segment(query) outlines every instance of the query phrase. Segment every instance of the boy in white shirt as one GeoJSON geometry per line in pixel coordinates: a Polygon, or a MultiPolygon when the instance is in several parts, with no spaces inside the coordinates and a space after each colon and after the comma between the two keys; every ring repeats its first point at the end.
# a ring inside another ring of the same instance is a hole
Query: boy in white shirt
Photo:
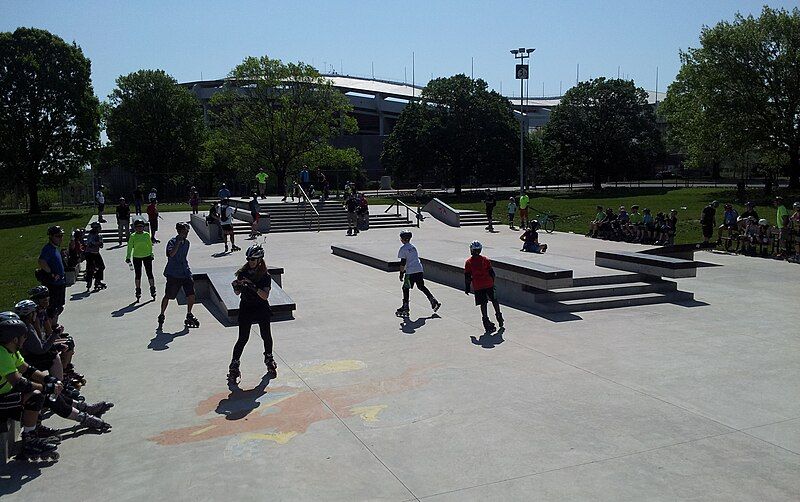
{"type": "Polygon", "coordinates": [[[438,311],[441,305],[434,297],[424,284],[423,268],[416,249],[410,242],[413,234],[408,230],[404,230],[400,232],[400,239],[403,244],[398,251],[398,257],[401,261],[399,276],[401,281],[403,281],[403,304],[396,312],[396,316],[405,318],[409,316],[410,312],[409,305],[409,292],[416,284],[419,290],[424,293],[429,301],[434,312],[438,311]]]}

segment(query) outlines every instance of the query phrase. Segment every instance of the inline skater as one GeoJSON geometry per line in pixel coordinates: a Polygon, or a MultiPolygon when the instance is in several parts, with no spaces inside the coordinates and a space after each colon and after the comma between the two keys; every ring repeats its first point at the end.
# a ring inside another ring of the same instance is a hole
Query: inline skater
{"type": "Polygon", "coordinates": [[[238,383],[241,377],[240,366],[240,359],[245,346],[249,339],[252,324],[258,324],[264,345],[264,359],[269,375],[273,378],[277,377],[277,365],[272,354],[273,346],[270,324],[271,313],[268,300],[271,287],[271,279],[264,258],[264,248],[259,244],[254,244],[247,249],[246,253],[247,261],[236,273],[236,279],[231,283],[235,293],[241,296],[238,316],[239,332],[238,339],[233,349],[232,360],[229,367],[228,379],[231,384],[238,383]]]}
{"type": "Polygon", "coordinates": [[[49,314],[52,319],[56,322],[65,305],[65,292],[66,288],[65,269],[60,248],[63,240],[64,232],[61,226],[55,225],[48,228],[48,242],[41,250],[38,260],[39,267],[47,275],[43,279],[42,284],[48,288],[48,296],[50,297],[49,314]]]}
{"type": "Polygon", "coordinates": [[[489,320],[487,310],[487,304],[490,300],[493,306],[498,323],[501,328],[504,326],[504,320],[500,310],[499,303],[496,298],[494,284],[495,273],[489,259],[481,255],[482,249],[482,244],[478,241],[473,241],[470,245],[471,257],[466,260],[465,265],[465,293],[469,295],[471,287],[475,295],[475,304],[479,306],[481,311],[483,325],[487,333],[492,333],[495,329],[494,324],[489,320]]]}
{"type": "Polygon", "coordinates": [[[231,252],[240,251],[239,247],[235,245],[234,240],[233,216],[235,209],[231,207],[228,198],[223,198],[220,203],[219,212],[220,223],[223,234],[225,248],[225,252],[228,253],[228,236],[230,236],[231,246],[231,252]]]}
{"type": "Polygon", "coordinates": [[[402,230],[399,235],[402,245],[398,251],[398,257],[400,260],[400,266],[399,277],[403,284],[402,288],[403,298],[402,306],[396,312],[396,316],[406,318],[410,315],[409,302],[409,293],[416,283],[419,290],[424,293],[430,303],[434,313],[441,307],[441,303],[436,300],[432,294],[424,284],[424,271],[415,246],[410,243],[412,236],[412,232],[408,230],[402,230]]]}
{"type": "Polygon", "coordinates": [[[141,286],[142,266],[143,264],[150,286],[150,293],[153,299],[156,300],[156,289],[152,267],[153,259],[153,243],[150,234],[144,231],[144,219],[137,217],[134,221],[134,233],[130,236],[127,244],[126,263],[131,264],[131,257],[133,260],[133,266],[135,273],[135,294],[137,303],[140,299],[141,295],[141,286]]]}
{"type": "Polygon", "coordinates": [[[96,292],[107,288],[106,284],[102,282],[105,266],[99,250],[104,247],[102,235],[100,234],[101,224],[93,221],[90,225],[90,231],[87,235],[86,240],[85,258],[87,266],[86,271],[86,289],[87,293],[91,288],[93,278],[94,280],[94,291],[96,292]]]}
{"type": "Polygon", "coordinates": [[[190,226],[183,221],[176,224],[177,235],[169,240],[166,247],[167,263],[165,267],[164,274],[167,280],[164,296],[161,303],[161,311],[158,317],[158,328],[162,328],[165,318],[165,312],[170,300],[175,299],[179,290],[182,288],[186,296],[187,302],[187,312],[184,326],[191,328],[196,328],[200,326],[199,320],[192,313],[192,309],[195,302],[195,295],[193,278],[187,257],[190,243],[187,239],[190,226]]]}

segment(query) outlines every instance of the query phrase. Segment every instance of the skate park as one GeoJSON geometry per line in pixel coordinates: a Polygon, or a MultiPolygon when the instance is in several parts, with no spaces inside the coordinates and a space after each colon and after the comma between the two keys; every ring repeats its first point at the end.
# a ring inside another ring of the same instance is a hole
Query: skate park
{"type": "MultiPolygon", "coordinates": [[[[105,251],[108,289],[86,295],[79,286],[68,288],[64,325],[80,325],[82,367],[92,376],[86,391],[117,403],[108,416],[114,432],[62,443],[60,462],[46,468],[15,465],[2,471],[3,499],[22,500],[31,491],[49,497],[64,482],[83,486],[81,500],[158,498],[205,499],[270,497],[281,500],[463,500],[516,498],[629,500],[686,498],[792,500],[798,492],[800,406],[796,400],[800,348],[794,332],[797,282],[784,280],[793,265],[706,252],[693,252],[694,276],[661,276],[603,266],[603,251],[618,258],[648,250],[648,246],[591,240],[579,235],[558,232],[541,237],[550,247],[543,256],[519,252],[519,233],[498,225],[496,234],[479,227],[453,227],[429,217],[412,229],[431,290],[444,306],[434,315],[421,293],[412,290],[409,320],[394,317],[402,286],[394,269],[400,228],[373,228],[351,238],[341,231],[268,233],[265,241],[267,265],[293,309],[272,326],[279,377],[267,381],[255,335],[243,354],[241,389],[230,391],[224,376],[237,329],[220,316],[221,304],[198,289],[198,329],[183,328],[181,307],[170,305],[162,331],[156,331],[157,302],[133,303],[132,276],[124,262],[124,248],[111,241],[105,251]],[[465,295],[453,270],[467,258],[469,241],[482,240],[486,256],[498,262],[498,277],[510,283],[500,296],[506,321],[504,330],[485,335],[473,297],[465,295]],[[553,298],[571,308],[546,308],[553,298]],[[514,303],[523,294],[534,300],[514,303]]],[[[243,263],[243,252],[222,254],[221,243],[207,244],[192,229],[189,261],[196,278],[205,272],[216,289],[243,263]]],[[[189,221],[189,213],[163,213],[161,236],[165,241],[177,221],[189,221]]],[[[155,270],[163,269],[163,247],[157,248],[155,270]]],[[[242,248],[253,242],[236,235],[242,248]]],[[[165,278],[156,273],[159,290],[165,278]]]]}

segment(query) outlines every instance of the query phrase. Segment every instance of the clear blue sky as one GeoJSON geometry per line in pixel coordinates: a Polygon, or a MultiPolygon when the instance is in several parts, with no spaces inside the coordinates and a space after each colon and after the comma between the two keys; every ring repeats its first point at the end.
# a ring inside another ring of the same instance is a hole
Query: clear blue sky
{"type": "Polygon", "coordinates": [[[75,41],[91,60],[95,92],[103,99],[113,90],[117,76],[141,69],[163,69],[180,81],[222,78],[247,55],[266,55],[288,61],[305,61],[322,69],[324,64],[346,74],[371,76],[373,62],[376,79],[412,80],[412,51],[415,55],[416,83],[423,84],[433,75],[470,74],[473,57],[475,77],[486,79],[490,87],[519,95],[519,83],[514,81],[514,60],[508,49],[521,46],[535,47],[529,93],[535,97],[544,93],[552,96],[574,84],[579,63],[581,79],[600,76],[626,76],[648,90],[655,90],[657,65],[659,69],[659,91],[663,92],[679,70],[678,50],[697,46],[701,26],[733,19],[735,12],[759,14],[762,5],[792,8],[798,0],[607,0],[483,1],[458,0],[352,1],[321,0],[317,1],[179,0],[87,1],[3,0],[0,4],[0,31],[11,31],[20,26],[44,28],[69,41],[75,41]]]}

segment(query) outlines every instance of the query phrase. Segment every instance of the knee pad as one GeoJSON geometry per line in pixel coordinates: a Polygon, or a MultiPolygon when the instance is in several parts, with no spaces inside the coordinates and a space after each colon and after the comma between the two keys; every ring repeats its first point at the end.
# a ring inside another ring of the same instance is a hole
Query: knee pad
{"type": "Polygon", "coordinates": [[[55,401],[46,400],[45,403],[47,408],[51,409],[55,413],[59,416],[63,418],[69,418],[72,411],[72,406],[61,396],[57,396],[55,401]]]}
{"type": "Polygon", "coordinates": [[[45,400],[45,395],[36,389],[30,396],[23,404],[23,409],[27,411],[39,411],[43,408],[45,400]]]}

